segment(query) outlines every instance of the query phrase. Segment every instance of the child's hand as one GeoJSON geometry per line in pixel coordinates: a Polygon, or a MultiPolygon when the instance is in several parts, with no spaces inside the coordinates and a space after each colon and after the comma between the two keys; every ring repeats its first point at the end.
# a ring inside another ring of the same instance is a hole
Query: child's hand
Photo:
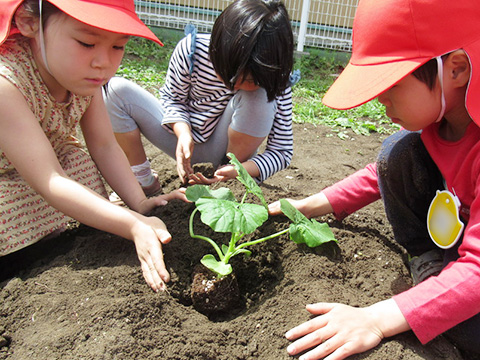
{"type": "Polygon", "coordinates": [[[212,178],[206,178],[203,174],[198,172],[193,174],[189,174],[189,179],[188,181],[190,185],[199,184],[210,185],[217,182],[230,180],[235,178],[238,174],[233,165],[225,165],[217,170],[212,178]]]}
{"type": "MultiPolygon", "coordinates": [[[[279,215],[283,214],[282,210],[281,212],[280,201],[276,201],[268,205],[268,209],[269,215],[275,216],[273,215],[279,215]]],[[[301,211],[300,206],[300,202],[299,200],[285,199],[298,210],[301,211]]]]}
{"type": "Polygon", "coordinates": [[[354,354],[366,351],[378,345],[384,336],[375,322],[376,317],[371,314],[368,308],[357,308],[341,304],[323,303],[318,303],[311,305],[307,305],[307,310],[312,314],[318,316],[288,331],[285,336],[288,340],[297,340],[287,347],[287,350],[290,355],[295,355],[309,349],[312,349],[299,357],[300,360],[305,360],[322,359],[329,355],[326,359],[333,360],[337,360],[344,359],[354,354]]]}
{"type": "Polygon", "coordinates": [[[176,150],[176,154],[177,172],[182,182],[182,183],[186,183],[189,175],[193,173],[193,170],[191,166],[191,158],[194,146],[193,138],[190,133],[184,132],[178,138],[176,150]]]}
{"type": "Polygon", "coordinates": [[[238,175],[238,174],[233,165],[226,165],[217,169],[214,174],[214,178],[219,179],[216,181],[226,181],[231,179],[235,179],[238,175]]]}
{"type": "Polygon", "coordinates": [[[155,208],[159,206],[163,206],[173,199],[177,199],[181,200],[185,202],[189,202],[185,195],[185,188],[181,188],[171,192],[167,194],[163,194],[153,197],[145,199],[141,204],[139,212],[143,214],[146,214],[155,208]]]}
{"type": "Polygon", "coordinates": [[[189,185],[202,184],[206,185],[210,185],[219,181],[219,180],[214,177],[210,178],[205,177],[202,173],[198,172],[197,173],[193,173],[188,176],[188,181],[189,185]]]}
{"type": "MultiPolygon", "coordinates": [[[[311,218],[328,214],[333,213],[333,209],[330,203],[324,193],[322,192],[319,193],[300,200],[287,199],[295,208],[308,218],[311,218]]],[[[279,200],[268,205],[268,210],[270,215],[277,215],[282,214],[279,200]]]]}
{"type": "Polygon", "coordinates": [[[151,198],[154,202],[155,206],[161,206],[165,205],[170,201],[176,199],[181,200],[185,202],[189,202],[186,197],[185,193],[186,189],[182,187],[182,188],[177,189],[167,194],[162,194],[151,198]]]}
{"type": "Polygon", "coordinates": [[[159,218],[153,217],[143,217],[144,221],[139,221],[133,230],[134,236],[133,238],[144,278],[148,285],[156,292],[166,289],[165,283],[170,280],[170,276],[165,266],[163,258],[162,245],[168,243],[171,239],[171,235],[167,230],[165,225],[159,218]]]}

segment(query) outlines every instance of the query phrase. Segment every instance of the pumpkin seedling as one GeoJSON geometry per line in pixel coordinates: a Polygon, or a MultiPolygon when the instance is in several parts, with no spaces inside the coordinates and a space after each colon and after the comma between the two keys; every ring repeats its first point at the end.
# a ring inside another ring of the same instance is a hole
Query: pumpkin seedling
{"type": "Polygon", "coordinates": [[[238,174],[237,179],[245,186],[245,192],[241,200],[237,201],[232,191],[225,187],[213,190],[208,185],[197,185],[187,188],[186,195],[189,200],[195,203],[196,207],[190,216],[189,225],[189,231],[192,238],[200,239],[208,242],[215,250],[217,257],[211,254],[207,254],[201,259],[201,263],[220,277],[232,274],[232,267],[229,262],[232,257],[241,254],[248,256],[252,253],[247,247],[279,236],[288,232],[291,240],[298,244],[303,243],[310,247],[315,247],[330,241],[336,241],[332,232],[327,224],[308,219],[285,199],[280,200],[282,212],[292,221],[289,228],[261,238],[248,241],[241,241],[245,235],[252,233],[268,219],[268,213],[267,204],[261,189],[233,154],[229,153],[230,162],[235,168],[238,174]],[[194,234],[193,221],[197,212],[201,213],[201,221],[216,232],[231,233],[229,242],[220,246],[213,240],[206,236],[194,234]],[[245,202],[250,194],[258,198],[261,204],[245,202]]]}

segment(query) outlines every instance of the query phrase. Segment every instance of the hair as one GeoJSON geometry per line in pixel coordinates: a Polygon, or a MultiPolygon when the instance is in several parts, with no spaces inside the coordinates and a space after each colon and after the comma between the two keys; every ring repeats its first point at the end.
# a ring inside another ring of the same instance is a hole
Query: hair
{"type": "Polygon", "coordinates": [[[436,58],[433,58],[415,70],[412,74],[414,76],[419,80],[424,83],[428,86],[430,90],[433,90],[435,87],[438,71],[437,63],[436,58]]]}
{"type": "MultiPolygon", "coordinates": [[[[54,14],[62,11],[58,9],[58,8],[49,2],[48,1],[44,1],[42,0],[42,20],[43,24],[45,24],[49,17],[54,14]]],[[[26,10],[27,11],[31,13],[35,16],[38,17],[40,16],[39,9],[39,0],[24,0],[22,4],[26,10]]]]}
{"type": "Polygon", "coordinates": [[[229,89],[233,90],[237,80],[243,81],[247,76],[251,76],[255,84],[266,90],[268,101],[272,101],[277,96],[281,95],[289,85],[290,74],[293,67],[293,60],[294,40],[288,13],[283,3],[278,0],[236,0],[225,9],[215,21],[212,31],[209,49],[209,55],[215,71],[229,89]]]}

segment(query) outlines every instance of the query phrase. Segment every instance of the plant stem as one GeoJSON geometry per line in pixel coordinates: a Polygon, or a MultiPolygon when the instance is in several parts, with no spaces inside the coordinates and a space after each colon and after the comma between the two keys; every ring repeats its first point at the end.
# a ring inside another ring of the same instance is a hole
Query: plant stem
{"type": "Polygon", "coordinates": [[[228,250],[223,260],[222,261],[226,264],[228,264],[229,261],[232,256],[237,249],[236,244],[244,235],[245,234],[239,233],[232,233],[231,239],[230,241],[228,250]]]}
{"type": "Polygon", "coordinates": [[[195,215],[198,210],[199,209],[195,208],[192,213],[189,220],[189,232],[191,237],[194,238],[200,239],[206,241],[212,245],[219,256],[220,260],[224,260],[224,256],[219,246],[211,239],[207,237],[199,235],[194,234],[193,229],[193,220],[195,215]]]}
{"type": "Polygon", "coordinates": [[[243,196],[241,201],[240,204],[243,204],[245,201],[248,195],[248,192],[246,192],[243,196]]]}
{"type": "Polygon", "coordinates": [[[259,243],[270,239],[281,235],[288,232],[290,229],[288,228],[286,229],[281,231],[263,238],[247,242],[243,243],[236,247],[236,249],[239,249],[259,243]]]}

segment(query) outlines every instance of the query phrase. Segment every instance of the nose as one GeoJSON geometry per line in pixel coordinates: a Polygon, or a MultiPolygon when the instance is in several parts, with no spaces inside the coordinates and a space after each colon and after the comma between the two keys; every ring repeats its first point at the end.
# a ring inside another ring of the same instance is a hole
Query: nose
{"type": "Polygon", "coordinates": [[[105,50],[101,49],[99,49],[95,54],[93,58],[91,63],[92,67],[97,68],[105,68],[110,67],[112,63],[109,52],[105,50]]]}
{"type": "Polygon", "coordinates": [[[388,94],[388,90],[378,95],[378,97],[377,98],[380,103],[387,107],[391,104],[390,101],[388,94]]]}

